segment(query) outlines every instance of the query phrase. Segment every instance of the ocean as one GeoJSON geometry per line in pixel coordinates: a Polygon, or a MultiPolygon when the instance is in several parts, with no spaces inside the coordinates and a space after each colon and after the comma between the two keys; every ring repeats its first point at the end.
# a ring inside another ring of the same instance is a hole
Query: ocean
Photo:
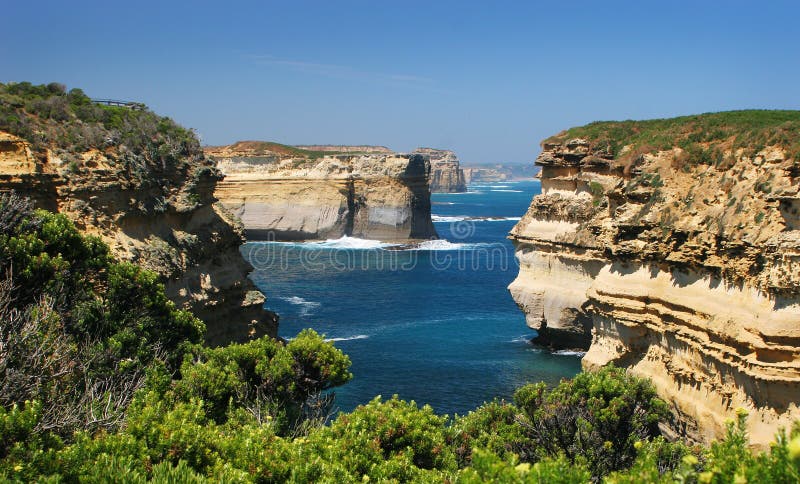
{"type": "Polygon", "coordinates": [[[568,352],[552,353],[528,343],[536,333],[525,326],[524,316],[506,289],[519,270],[507,234],[527,209],[533,196],[540,191],[539,181],[472,184],[465,194],[432,194],[433,220],[441,240],[425,242],[412,250],[381,242],[350,238],[308,243],[249,242],[242,247],[242,254],[256,267],[250,277],[267,296],[266,307],[280,314],[280,336],[289,339],[308,326],[323,334],[351,357],[354,379],[336,390],[336,408],[347,412],[381,394],[385,399],[397,393],[401,398],[431,405],[438,414],[463,414],[494,398],[510,399],[517,387],[529,382],[555,383],[580,371],[580,355],[568,352]]]}

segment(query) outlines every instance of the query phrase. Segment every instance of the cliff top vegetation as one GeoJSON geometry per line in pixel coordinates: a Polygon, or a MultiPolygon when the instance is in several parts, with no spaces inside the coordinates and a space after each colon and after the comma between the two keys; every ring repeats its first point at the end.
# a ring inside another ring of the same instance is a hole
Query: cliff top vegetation
{"type": "Polygon", "coordinates": [[[0,129],[11,133],[28,141],[38,153],[48,148],[70,153],[84,152],[93,149],[103,150],[116,145],[124,152],[134,152],[153,162],[173,162],[182,157],[191,156],[202,156],[199,142],[193,131],[182,127],[169,118],[158,115],[146,108],[140,109],[95,104],[81,89],[74,88],[68,91],[63,84],[34,85],[28,82],[0,84],[0,129]]]}
{"type": "Polygon", "coordinates": [[[141,191],[142,206],[160,210],[172,199],[177,191],[183,191],[186,206],[196,205],[203,198],[198,187],[201,181],[220,176],[211,161],[206,158],[194,132],[179,125],[168,117],[158,115],[145,107],[138,109],[96,104],[79,88],[67,90],[63,84],[34,85],[28,82],[0,84],[0,130],[19,137],[28,142],[36,158],[44,163],[56,160],[48,169],[75,179],[91,180],[96,173],[86,158],[101,157],[115,179],[129,181],[141,191]]]}
{"type": "MultiPolygon", "coordinates": [[[[336,153],[331,152],[307,150],[275,142],[265,141],[239,141],[223,148],[231,150],[244,151],[252,152],[254,156],[263,155],[276,154],[281,156],[300,157],[315,159],[336,153]]],[[[208,147],[211,149],[224,147],[208,147]]]]}
{"type": "MultiPolygon", "coordinates": [[[[800,110],[738,110],[651,120],[599,121],[582,126],[570,128],[544,140],[542,145],[563,143],[576,138],[588,139],[594,151],[604,150],[614,158],[624,154],[623,147],[632,146],[630,152],[640,153],[671,149],[678,146],[688,152],[702,152],[711,145],[724,145],[729,149],[743,148],[749,153],[755,153],[767,146],[775,145],[785,148],[788,156],[796,161],[800,160],[800,110]]],[[[709,152],[710,162],[722,154],[709,152]]]]}

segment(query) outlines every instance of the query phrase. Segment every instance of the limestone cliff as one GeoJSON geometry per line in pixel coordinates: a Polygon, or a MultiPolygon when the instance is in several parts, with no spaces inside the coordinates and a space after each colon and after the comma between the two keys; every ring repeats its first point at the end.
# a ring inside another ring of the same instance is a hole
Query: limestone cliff
{"type": "Polygon", "coordinates": [[[277,335],[277,316],[262,309],[264,297],[246,277],[251,269],[238,252],[243,240],[241,229],[212,195],[221,175],[211,160],[204,157],[194,134],[150,112],[95,106],[78,89],[65,93],[62,85],[34,86],[25,84],[0,85],[0,110],[12,112],[15,124],[0,126],[25,136],[25,138],[0,130],[0,190],[17,192],[33,199],[37,206],[67,214],[81,230],[103,237],[117,257],[137,263],[160,274],[164,279],[168,296],[178,304],[191,310],[206,323],[209,343],[221,343],[245,339],[254,334],[277,335]]]}
{"type": "Polygon", "coordinates": [[[216,195],[225,206],[242,219],[248,240],[303,240],[337,238],[345,236],[392,241],[404,241],[437,237],[431,219],[430,192],[428,186],[430,164],[425,156],[384,153],[331,155],[325,152],[279,149],[282,145],[260,142],[240,142],[230,146],[206,148],[206,153],[218,160],[220,169],[225,173],[225,180],[218,185],[216,195]]]}
{"type": "Polygon", "coordinates": [[[454,151],[447,150],[443,150],[428,148],[417,148],[414,152],[430,157],[431,169],[430,186],[431,192],[444,193],[457,193],[466,191],[466,184],[464,172],[454,151]]]}
{"type": "Polygon", "coordinates": [[[564,132],[544,141],[536,164],[541,166],[542,194],[535,197],[527,213],[511,232],[521,273],[509,287],[529,326],[538,330],[544,345],[588,348],[582,364],[589,369],[612,362],[653,380],[661,396],[671,403],[676,419],[670,431],[703,442],[723,435],[724,423],[741,406],[750,412],[750,433],[756,445],[768,442],[780,426],[800,417],[800,194],[800,112],[772,111],[741,111],[644,122],[596,123],[564,132]]]}
{"type": "Polygon", "coordinates": [[[493,168],[464,167],[465,181],[468,183],[495,182],[501,182],[509,180],[509,175],[500,171],[500,170],[493,168]]]}

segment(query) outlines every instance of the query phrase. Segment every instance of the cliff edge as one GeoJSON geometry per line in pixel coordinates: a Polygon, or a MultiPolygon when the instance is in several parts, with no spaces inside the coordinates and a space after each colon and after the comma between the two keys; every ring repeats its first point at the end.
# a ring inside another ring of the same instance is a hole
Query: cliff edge
{"type": "Polygon", "coordinates": [[[669,431],[703,442],[723,436],[725,419],[733,417],[738,406],[749,410],[751,438],[758,445],[770,441],[780,426],[787,427],[800,416],[800,184],[800,111],[738,111],[651,121],[599,122],[566,131],[544,141],[536,164],[541,166],[542,191],[511,233],[521,271],[508,289],[544,345],[588,349],[582,365],[590,369],[612,363],[653,380],[661,396],[671,403],[676,418],[669,431]]]}
{"type": "Polygon", "coordinates": [[[277,315],[263,309],[264,297],[246,276],[252,270],[238,252],[244,237],[234,218],[214,199],[213,192],[222,176],[212,161],[204,156],[194,133],[148,110],[96,105],[77,88],[67,92],[62,85],[35,86],[28,83],[0,85],[0,142],[0,191],[13,191],[31,198],[38,207],[67,214],[82,231],[102,237],[118,258],[134,262],[159,274],[165,283],[167,294],[176,304],[190,310],[207,324],[207,340],[214,345],[243,340],[255,335],[277,335],[277,315]]]}
{"type": "Polygon", "coordinates": [[[222,147],[205,147],[206,154],[216,159],[226,178],[217,187],[215,196],[232,212],[242,220],[247,238],[253,240],[305,240],[339,238],[345,236],[391,241],[404,241],[436,238],[436,233],[431,220],[431,207],[429,186],[430,166],[428,158],[417,154],[401,154],[385,152],[332,154],[326,151],[310,151],[269,142],[245,141],[222,147]]]}

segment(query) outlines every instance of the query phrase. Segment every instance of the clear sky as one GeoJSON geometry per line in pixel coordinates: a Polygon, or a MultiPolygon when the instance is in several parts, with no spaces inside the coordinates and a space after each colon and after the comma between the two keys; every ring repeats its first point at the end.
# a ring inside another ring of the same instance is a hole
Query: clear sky
{"type": "Polygon", "coordinates": [[[440,1],[326,1],[182,2],[172,1],[89,2],[63,1],[10,1],[3,4],[0,34],[0,81],[59,82],[84,89],[90,96],[142,101],[155,110],[197,130],[205,144],[224,144],[243,139],[273,140],[289,144],[377,144],[403,151],[422,146],[455,149],[464,163],[533,161],[540,140],[565,128],[601,119],[651,118],[741,108],[800,109],[800,1],[573,1],[568,2],[440,1]]]}

